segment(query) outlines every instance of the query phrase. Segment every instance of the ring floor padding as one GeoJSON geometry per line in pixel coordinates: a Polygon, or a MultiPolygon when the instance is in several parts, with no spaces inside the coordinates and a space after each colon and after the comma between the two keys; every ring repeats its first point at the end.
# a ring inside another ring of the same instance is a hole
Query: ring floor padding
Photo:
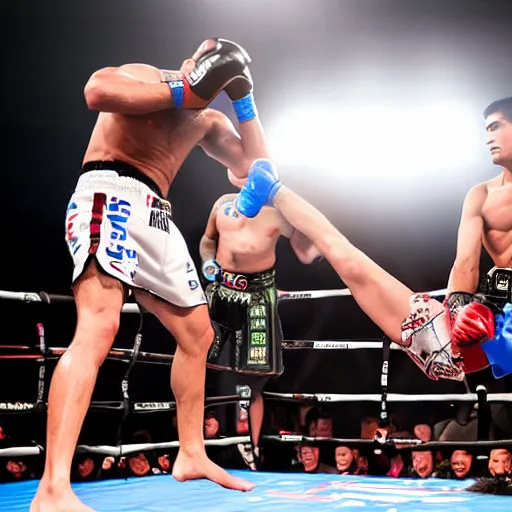
{"type": "MultiPolygon", "coordinates": [[[[205,480],[178,483],[169,474],[123,480],[107,480],[73,485],[74,490],[84,503],[98,512],[134,511],[139,512],[175,511],[198,512],[208,511],[231,512],[264,511],[269,512],[330,511],[338,509],[345,512],[369,510],[388,512],[456,511],[461,512],[501,512],[512,509],[512,497],[483,495],[464,491],[473,481],[462,481],[431,479],[403,479],[312,474],[254,473],[246,471],[231,471],[235,475],[252,481],[258,484],[253,491],[246,493],[227,490],[205,480]]],[[[27,511],[38,484],[37,480],[17,483],[0,484],[0,511],[27,511]]]]}

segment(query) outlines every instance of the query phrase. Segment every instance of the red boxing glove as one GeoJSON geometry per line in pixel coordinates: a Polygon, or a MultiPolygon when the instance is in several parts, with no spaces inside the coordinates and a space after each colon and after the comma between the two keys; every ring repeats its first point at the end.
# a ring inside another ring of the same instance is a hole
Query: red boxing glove
{"type": "Polygon", "coordinates": [[[494,316],[491,310],[486,306],[478,302],[472,302],[463,306],[455,317],[452,327],[452,342],[457,348],[470,347],[484,342],[494,337],[495,333],[495,327],[494,316]]]}

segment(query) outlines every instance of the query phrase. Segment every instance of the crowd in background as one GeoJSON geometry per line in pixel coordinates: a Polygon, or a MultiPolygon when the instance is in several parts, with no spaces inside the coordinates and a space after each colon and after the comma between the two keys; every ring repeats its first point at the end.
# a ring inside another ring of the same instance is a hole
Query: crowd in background
{"type": "MultiPolygon", "coordinates": [[[[414,438],[427,442],[433,439],[433,425],[412,422],[410,431],[402,428],[400,418],[392,417],[388,426],[382,429],[377,418],[367,416],[360,419],[360,439],[371,440],[381,435],[394,439],[396,443],[376,451],[374,445],[357,448],[326,440],[335,437],[337,419],[321,408],[297,406],[286,408],[296,420],[295,429],[287,430],[291,424],[283,419],[287,414],[284,407],[274,407],[266,424],[265,434],[295,434],[305,436],[308,441],[295,444],[267,440],[263,442],[260,470],[296,473],[320,473],[331,474],[385,476],[397,478],[426,478],[433,477],[463,480],[480,477],[511,474],[511,453],[506,447],[493,449],[483,457],[470,450],[446,450],[424,451],[401,445],[397,440],[414,438]]],[[[73,462],[72,479],[76,482],[112,478],[142,477],[150,475],[171,473],[177,449],[150,451],[144,450],[117,458],[91,453],[77,454],[73,462]]],[[[44,461],[43,455],[24,457],[1,457],[0,480],[7,482],[41,478],[44,461]]],[[[240,443],[229,446],[207,446],[211,458],[227,469],[256,469],[250,443],[240,443]]],[[[227,416],[220,410],[206,409],[204,431],[206,439],[217,439],[225,436],[222,424],[227,416]]],[[[127,433],[123,444],[143,444],[157,441],[151,433],[151,422],[155,421],[153,416],[147,427],[127,433]]],[[[233,435],[249,435],[249,419],[246,410],[236,405],[237,412],[233,422],[233,435]]],[[[0,449],[20,445],[20,438],[9,431],[8,427],[0,425],[0,449]]],[[[30,440],[26,439],[24,446],[30,446],[30,440]]],[[[25,421],[20,415],[19,421],[25,421]]]]}

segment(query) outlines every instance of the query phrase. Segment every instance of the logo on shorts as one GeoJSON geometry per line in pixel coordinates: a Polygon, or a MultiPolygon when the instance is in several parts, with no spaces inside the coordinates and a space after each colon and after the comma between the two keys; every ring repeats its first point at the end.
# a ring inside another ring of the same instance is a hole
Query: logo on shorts
{"type": "Polygon", "coordinates": [[[170,226],[172,219],[170,204],[166,201],[164,201],[156,197],[153,197],[150,204],[151,210],[149,222],[150,227],[153,227],[169,234],[170,232],[170,226]]]}
{"type": "Polygon", "coordinates": [[[79,208],[75,202],[69,202],[66,213],[67,218],[66,221],[66,239],[73,254],[77,253],[81,246],[78,242],[79,242],[79,238],[76,234],[75,225],[74,221],[79,216],[78,212],[73,212],[79,208]]]}
{"type": "Polygon", "coordinates": [[[189,280],[188,283],[191,291],[192,291],[196,290],[199,286],[199,284],[197,280],[189,280]]]}
{"type": "Polygon", "coordinates": [[[127,234],[126,224],[131,214],[131,204],[127,201],[112,197],[107,207],[108,212],[107,217],[110,221],[112,230],[110,236],[110,240],[109,245],[106,250],[108,256],[114,260],[110,262],[111,267],[127,276],[133,279],[135,275],[138,264],[138,257],[136,251],[131,249],[126,248],[127,234]]]}

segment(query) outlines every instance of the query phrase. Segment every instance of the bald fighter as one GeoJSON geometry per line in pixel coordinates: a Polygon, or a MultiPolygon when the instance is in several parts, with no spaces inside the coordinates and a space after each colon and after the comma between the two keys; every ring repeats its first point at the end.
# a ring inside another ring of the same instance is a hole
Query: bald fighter
{"type": "MultiPolygon", "coordinates": [[[[277,309],[278,298],[275,280],[276,245],[281,236],[288,238],[295,253],[302,263],[309,264],[320,256],[318,250],[301,232],[294,229],[277,210],[265,205],[257,217],[249,218],[237,214],[232,202],[238,194],[227,194],[220,197],[213,206],[199,246],[204,278],[212,284],[207,285],[206,293],[209,301],[211,318],[219,327],[219,334],[207,360],[213,365],[231,370],[238,374],[237,383],[251,387],[252,397],[249,411],[251,437],[255,462],[259,464],[260,447],[259,443],[264,413],[262,391],[269,379],[283,372],[281,347],[282,335],[277,309]]],[[[245,183],[228,170],[229,181],[240,189],[245,183]]]]}
{"type": "Polygon", "coordinates": [[[87,511],[70,488],[70,467],[77,440],[89,405],[99,369],[112,345],[119,326],[121,309],[129,291],[133,292],[138,303],[157,317],[176,339],[177,347],[171,371],[171,385],[177,404],[177,416],[180,447],[172,474],[179,481],[206,478],[230,488],[250,491],[252,484],[233,477],[209,460],[204,449],[203,426],[206,357],[214,336],[203,291],[185,241],[173,222],[171,206],[165,198],[185,158],[196,145],[241,178],[246,176],[251,163],[255,158],[267,155],[266,143],[253,98],[248,54],[239,46],[223,39],[212,39],[204,42],[192,57],[184,62],[179,71],[162,70],[149,65],[133,64],[101,69],[91,76],[84,91],[88,108],[99,113],[86,151],[79,179],[68,206],[66,220],[66,240],[74,263],[73,289],[77,310],[77,325],[72,343],[57,365],[50,387],[45,470],[30,511],[87,511]],[[206,107],[221,90],[225,90],[232,100],[239,122],[239,135],[225,115],[206,107]]]}
{"type": "MultiPolygon", "coordinates": [[[[512,298],[512,96],[491,103],[484,111],[487,136],[486,141],[494,164],[500,166],[500,173],[492,179],[480,183],[471,188],[465,197],[458,232],[456,256],[450,275],[447,292],[460,291],[472,293],[478,291],[485,294],[497,307],[509,309],[512,298]],[[479,271],[482,247],[486,249],[495,266],[481,280],[479,271]]],[[[472,371],[480,370],[491,364],[494,375],[499,378],[512,372],[512,347],[508,348],[505,353],[501,350],[507,343],[482,344],[480,356],[472,367],[472,371]]]]}
{"type": "MultiPolygon", "coordinates": [[[[352,295],[361,308],[390,339],[400,345],[429,378],[436,380],[443,378],[463,380],[464,374],[458,343],[473,346],[489,340],[495,336],[495,320],[491,304],[481,297],[455,292],[449,295],[444,305],[425,294],[416,294],[388,273],[353,245],[330,223],[326,217],[310,204],[281,183],[276,170],[270,161],[262,159],[254,162],[245,185],[235,201],[237,212],[249,217],[256,216],[263,205],[270,204],[280,211],[288,222],[313,242],[321,254],[327,259],[350,290],[352,295]]],[[[505,316],[510,324],[510,316],[505,316]]]]}

